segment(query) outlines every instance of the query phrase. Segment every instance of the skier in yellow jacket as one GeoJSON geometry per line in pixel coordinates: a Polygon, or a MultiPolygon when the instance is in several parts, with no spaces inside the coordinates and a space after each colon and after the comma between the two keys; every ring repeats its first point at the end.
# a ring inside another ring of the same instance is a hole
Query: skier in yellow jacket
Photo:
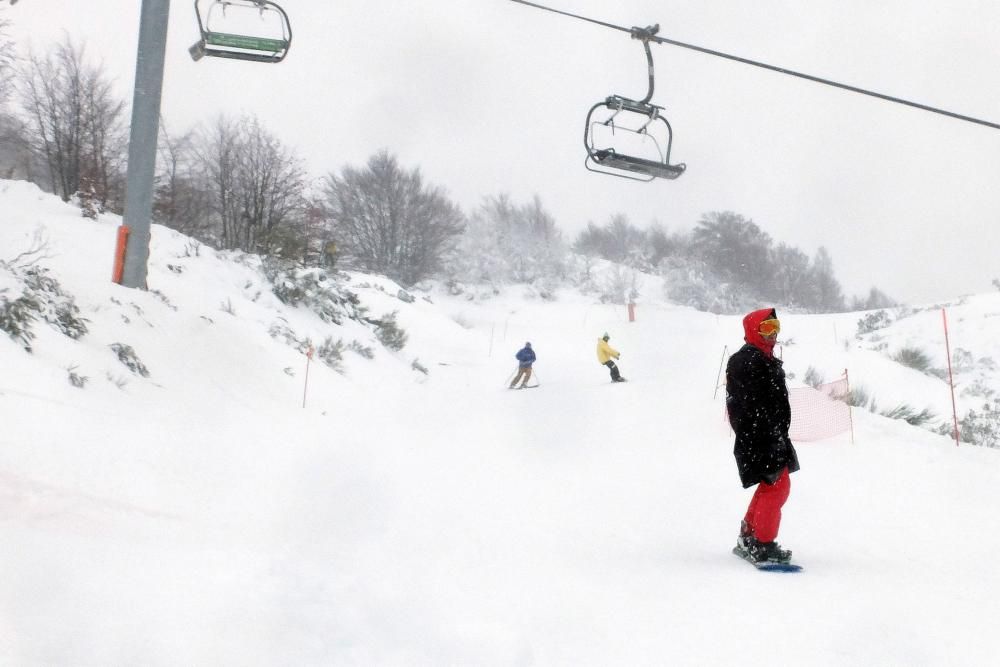
{"type": "Polygon", "coordinates": [[[608,367],[610,372],[612,382],[622,382],[627,381],[621,375],[614,361],[620,357],[620,353],[609,345],[609,334],[605,333],[597,342],[597,355],[599,363],[608,367]]]}

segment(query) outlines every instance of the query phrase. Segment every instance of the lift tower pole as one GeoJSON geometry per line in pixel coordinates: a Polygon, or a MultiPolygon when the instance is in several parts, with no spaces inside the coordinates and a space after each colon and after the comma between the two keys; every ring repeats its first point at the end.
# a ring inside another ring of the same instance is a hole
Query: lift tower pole
{"type": "Polygon", "coordinates": [[[127,242],[124,249],[124,262],[120,283],[127,287],[145,289],[149,251],[153,190],[163,76],[170,0],[142,0],[127,168],[126,195],[123,225],[127,232],[127,242]]]}

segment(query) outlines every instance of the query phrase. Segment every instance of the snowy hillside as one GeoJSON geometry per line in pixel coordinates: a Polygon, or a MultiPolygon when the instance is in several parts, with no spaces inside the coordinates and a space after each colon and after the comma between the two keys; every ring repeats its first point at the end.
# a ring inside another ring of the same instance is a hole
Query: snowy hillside
{"type": "MultiPolygon", "coordinates": [[[[853,433],[798,446],[800,460],[779,537],[806,569],[798,575],[760,574],[728,553],[751,492],[739,487],[718,379],[720,361],[743,342],[739,317],[709,315],[662,301],[656,278],[644,282],[633,323],[623,309],[565,290],[544,301],[515,286],[498,295],[403,292],[391,280],[354,274],[340,287],[315,280],[311,294],[275,293],[258,258],[216,252],[164,228],[154,227],[148,291],[129,290],[109,282],[117,216],[86,220],[75,209],[25,183],[0,180],[0,293],[10,303],[41,275],[57,280],[62,307],[36,317],[29,340],[0,336],[0,531],[0,665],[986,665],[1000,649],[993,626],[1000,615],[999,450],[975,447],[858,408],[853,433]],[[538,390],[508,391],[514,352],[528,340],[537,351],[538,390]],[[607,330],[629,383],[613,385],[594,357],[595,340],[607,330]],[[399,350],[383,345],[391,313],[408,340],[399,350]],[[82,320],[87,332],[75,339],[59,330],[82,320]]],[[[950,422],[948,384],[935,373],[946,366],[940,308],[930,307],[855,337],[862,314],[782,317],[783,357],[797,387],[810,371],[833,380],[845,370],[885,408],[905,402],[950,422]],[[905,367],[890,358],[903,347],[925,350],[934,373],[905,367]]],[[[976,408],[995,391],[1000,293],[948,303],[950,345],[965,362],[956,369],[959,413],[976,408]]]]}

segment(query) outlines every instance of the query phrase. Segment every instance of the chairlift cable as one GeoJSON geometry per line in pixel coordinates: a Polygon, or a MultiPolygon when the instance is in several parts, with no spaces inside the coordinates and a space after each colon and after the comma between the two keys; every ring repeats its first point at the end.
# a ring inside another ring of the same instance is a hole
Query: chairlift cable
{"type": "Polygon", "coordinates": [[[552,8],[524,0],[511,0],[514,2],[528,6],[563,15],[589,22],[606,27],[627,32],[631,32],[631,30],[623,27],[564,11],[552,8]]]}
{"type": "Polygon", "coordinates": [[[995,129],[1000,129],[1000,124],[957,113],[854,86],[841,83],[820,77],[726,53],[650,34],[647,29],[628,28],[592,19],[523,0],[510,0],[517,3],[579,19],[614,29],[630,33],[637,38],[663,44],[667,44],[742,63],[826,85],[927,111],[960,120],[981,125],[995,129]]]}

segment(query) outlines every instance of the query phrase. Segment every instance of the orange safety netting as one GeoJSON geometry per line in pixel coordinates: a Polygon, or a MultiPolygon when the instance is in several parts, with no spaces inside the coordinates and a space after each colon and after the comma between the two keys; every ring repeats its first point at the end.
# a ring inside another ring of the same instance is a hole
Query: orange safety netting
{"type": "Polygon", "coordinates": [[[789,401],[791,409],[791,422],[788,434],[793,441],[814,441],[828,438],[852,430],[850,407],[845,401],[850,389],[846,374],[843,378],[834,382],[822,384],[815,387],[798,387],[789,390],[789,401]]]}

